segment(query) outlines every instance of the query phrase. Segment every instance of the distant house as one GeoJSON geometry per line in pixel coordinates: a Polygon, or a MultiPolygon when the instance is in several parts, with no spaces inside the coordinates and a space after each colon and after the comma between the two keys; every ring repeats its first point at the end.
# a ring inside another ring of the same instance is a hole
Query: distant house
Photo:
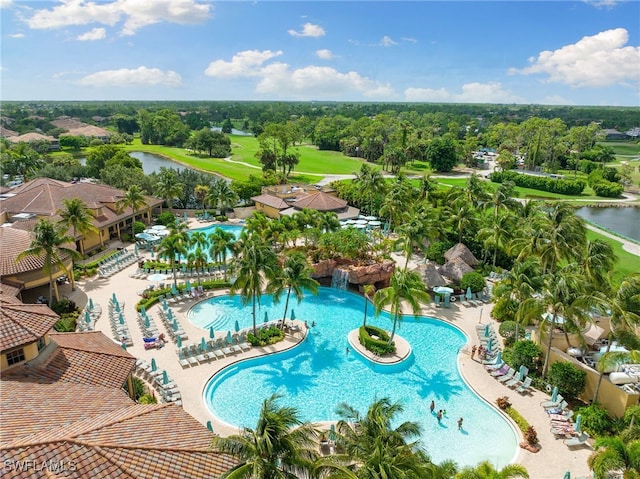
{"type": "Polygon", "coordinates": [[[605,136],[605,140],[624,140],[628,139],[628,138],[627,134],[619,131],[615,129],[604,129],[603,132],[605,136]]]}
{"type": "Polygon", "coordinates": [[[22,135],[12,136],[6,136],[7,140],[14,144],[21,143],[28,143],[36,141],[45,141],[49,143],[49,150],[59,150],[60,148],[59,142],[57,138],[34,132],[30,132],[22,135]]]}
{"type": "Polygon", "coordinates": [[[114,133],[103,128],[92,125],[67,117],[62,117],[50,122],[52,125],[68,131],[63,135],[78,136],[83,136],[89,138],[96,138],[108,143],[110,136],[114,133]]]}
{"type": "Polygon", "coordinates": [[[640,138],[640,127],[635,127],[625,132],[628,137],[634,140],[636,140],[640,138]]]}

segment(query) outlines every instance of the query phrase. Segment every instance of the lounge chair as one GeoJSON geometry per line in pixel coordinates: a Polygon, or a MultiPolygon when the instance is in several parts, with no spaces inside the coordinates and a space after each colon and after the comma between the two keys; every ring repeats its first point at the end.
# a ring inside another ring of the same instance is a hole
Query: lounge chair
{"type": "Polygon", "coordinates": [[[549,417],[552,422],[570,422],[574,414],[574,410],[569,410],[565,412],[567,413],[561,414],[550,414],[549,417]]]}
{"type": "Polygon", "coordinates": [[[502,362],[493,365],[489,365],[485,366],[485,368],[486,370],[491,372],[494,371],[501,369],[506,366],[508,367],[504,361],[500,361],[502,362]]]}
{"type": "Polygon", "coordinates": [[[502,376],[507,373],[512,369],[506,364],[500,368],[489,373],[494,377],[498,377],[502,376]]]}
{"type": "Polygon", "coordinates": [[[178,349],[177,353],[180,364],[183,368],[190,366],[190,364],[189,362],[182,351],[178,349]]]}
{"type": "Polygon", "coordinates": [[[509,368],[508,372],[506,374],[497,377],[497,380],[501,382],[501,383],[505,383],[514,377],[517,371],[513,368],[509,368]]]}
{"type": "Polygon", "coordinates": [[[549,407],[545,408],[546,412],[549,414],[561,414],[564,409],[568,407],[568,405],[567,401],[563,400],[561,403],[556,406],[552,407],[549,407]]]}
{"type": "Polygon", "coordinates": [[[506,386],[512,388],[519,385],[520,384],[522,384],[523,380],[520,380],[516,375],[515,377],[505,383],[506,386]]]}
{"type": "Polygon", "coordinates": [[[515,388],[515,392],[516,391],[521,394],[527,393],[531,390],[532,378],[527,376],[524,380],[519,386],[515,388]]]}
{"type": "Polygon", "coordinates": [[[555,401],[549,400],[544,401],[540,403],[541,406],[547,408],[551,408],[556,407],[560,405],[564,399],[562,395],[558,394],[556,399],[555,401]]]}
{"type": "Polygon", "coordinates": [[[570,438],[565,440],[564,439],[564,444],[569,447],[578,447],[588,443],[587,442],[590,437],[586,432],[582,432],[579,436],[570,438]]]}

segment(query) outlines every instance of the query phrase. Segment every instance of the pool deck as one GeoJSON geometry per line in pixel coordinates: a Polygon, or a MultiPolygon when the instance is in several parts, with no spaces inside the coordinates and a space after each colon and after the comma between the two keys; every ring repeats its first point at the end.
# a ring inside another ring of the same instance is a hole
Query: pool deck
{"type": "MultiPolygon", "coordinates": [[[[106,279],[78,280],[76,292],[71,292],[69,284],[64,285],[61,293],[73,300],[82,308],[90,297],[96,305],[102,305],[103,313],[96,323],[96,328],[111,337],[107,308],[109,299],[115,291],[119,301],[125,301],[124,315],[135,344],[127,349],[132,355],[150,361],[154,357],[160,369],[166,370],[170,378],[175,381],[182,395],[184,409],[203,424],[212,421],[215,432],[224,436],[238,431],[234,427],[216,421],[207,410],[202,399],[203,390],[210,377],[225,367],[240,360],[283,350],[295,346],[305,335],[304,318],[299,318],[302,332],[286,336],[285,340],[275,345],[263,348],[253,348],[243,353],[197,366],[182,368],[177,359],[175,343],[170,342],[162,349],[144,350],[134,307],[140,298],[138,292],[145,289],[151,283],[128,276],[138,269],[135,264],[106,279]]],[[[550,398],[547,393],[534,390],[532,394],[521,395],[492,378],[478,361],[470,358],[469,349],[477,342],[476,327],[477,323],[493,323],[489,315],[492,305],[488,303],[482,307],[467,307],[453,302],[450,308],[437,308],[432,304],[422,309],[421,314],[443,320],[461,329],[467,336],[468,342],[459,355],[459,369],[470,387],[492,405],[498,397],[509,396],[514,408],[537,430],[541,449],[539,453],[530,453],[521,448],[515,461],[528,469],[530,476],[535,479],[560,478],[569,470],[574,478],[590,474],[586,461],[592,450],[589,446],[570,449],[551,434],[548,416],[539,403],[550,398]]],[[[194,299],[171,306],[183,328],[190,338],[182,344],[198,343],[201,337],[208,339],[208,333],[192,325],[185,316],[187,312],[195,303],[194,299]]],[[[164,330],[158,314],[160,306],[149,307],[148,313],[155,321],[160,331],[164,330]]],[[[242,401],[242,391],[238,391],[238,401],[242,401]]],[[[225,291],[217,291],[214,295],[225,295],[225,291]]],[[[219,338],[225,332],[215,332],[219,338]]]]}

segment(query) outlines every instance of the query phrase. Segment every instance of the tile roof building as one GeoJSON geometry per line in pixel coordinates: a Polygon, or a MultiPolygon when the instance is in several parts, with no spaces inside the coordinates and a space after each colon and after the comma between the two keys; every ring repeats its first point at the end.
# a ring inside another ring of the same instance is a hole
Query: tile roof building
{"type": "Polygon", "coordinates": [[[262,194],[251,198],[255,203],[257,210],[262,212],[267,216],[275,219],[287,215],[291,215],[304,209],[310,209],[322,212],[335,212],[340,220],[357,218],[359,214],[359,209],[349,206],[346,201],[319,189],[310,189],[306,186],[283,185],[263,188],[262,194]]]}
{"type": "Polygon", "coordinates": [[[46,305],[24,305],[18,300],[0,293],[2,303],[1,332],[3,368],[0,384],[0,454],[5,475],[14,478],[47,478],[51,477],[92,478],[216,478],[236,465],[232,457],[211,450],[212,433],[177,405],[171,403],[144,405],[134,403],[125,390],[131,391],[131,373],[135,365],[135,358],[100,332],[74,333],[50,333],[51,325],[58,317],[46,305]],[[5,364],[6,351],[23,348],[42,338],[46,339],[35,355],[11,365],[5,364]]]}

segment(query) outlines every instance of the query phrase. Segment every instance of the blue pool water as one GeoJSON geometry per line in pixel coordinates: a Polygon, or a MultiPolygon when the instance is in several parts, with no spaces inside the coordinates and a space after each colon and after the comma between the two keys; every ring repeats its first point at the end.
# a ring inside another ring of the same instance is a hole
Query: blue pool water
{"type": "MultiPolygon", "coordinates": [[[[496,410],[473,393],[463,380],[457,369],[457,353],[466,341],[464,334],[452,325],[431,318],[406,316],[396,333],[408,340],[413,350],[411,358],[401,365],[389,366],[376,365],[366,360],[354,351],[346,352],[348,333],[362,324],[365,299],[355,294],[330,288],[320,288],[318,296],[306,295],[301,304],[293,303],[296,318],[316,323],[303,343],[292,350],[268,356],[246,360],[229,367],[212,378],[203,390],[204,400],[211,413],[220,420],[238,427],[255,426],[262,401],[276,391],[283,395],[281,404],[296,407],[304,419],[313,422],[338,420],[335,408],[341,402],[347,403],[363,413],[375,398],[388,397],[403,404],[405,411],[398,419],[416,421],[422,426],[422,441],[432,459],[437,462],[452,458],[460,465],[474,465],[484,459],[501,468],[513,459],[517,450],[517,437],[510,425],[496,410]],[[431,400],[435,400],[436,408],[448,411],[440,425],[429,409],[431,400]],[[457,419],[462,416],[464,420],[463,432],[457,429],[457,419]]],[[[242,328],[252,326],[251,307],[243,307],[238,296],[224,296],[207,300],[194,306],[188,315],[193,324],[206,330],[211,326],[222,335],[233,329],[236,319],[242,328]]],[[[281,317],[284,309],[284,299],[275,306],[269,296],[262,296],[257,323],[262,323],[266,311],[269,320],[281,317]]],[[[369,305],[368,322],[391,330],[392,322],[385,313],[373,319],[373,308],[369,305]]]]}
{"type": "Polygon", "coordinates": [[[238,225],[216,224],[211,224],[201,228],[191,229],[190,232],[198,231],[202,231],[207,235],[211,234],[216,229],[221,229],[225,231],[230,232],[234,234],[236,238],[238,238],[243,227],[238,225]]]}

